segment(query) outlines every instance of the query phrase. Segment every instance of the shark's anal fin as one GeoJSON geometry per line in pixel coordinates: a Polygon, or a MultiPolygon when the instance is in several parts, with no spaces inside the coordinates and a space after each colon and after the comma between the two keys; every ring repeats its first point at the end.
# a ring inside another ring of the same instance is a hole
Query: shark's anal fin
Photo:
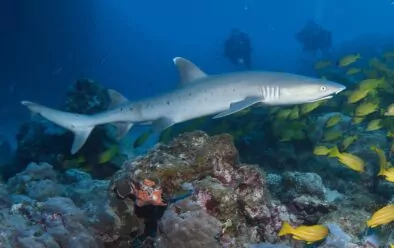
{"type": "Polygon", "coordinates": [[[110,101],[109,109],[114,108],[121,105],[128,103],[129,101],[128,99],[118,92],[112,89],[108,89],[108,91],[107,92],[111,102],[110,101]]]}
{"type": "Polygon", "coordinates": [[[88,138],[94,127],[83,127],[85,128],[75,129],[71,129],[71,130],[74,134],[74,139],[72,144],[71,153],[72,155],[79,151],[86,142],[86,141],[88,138]]]}
{"type": "Polygon", "coordinates": [[[164,130],[174,125],[174,122],[170,119],[163,117],[156,120],[152,123],[152,128],[155,133],[160,133],[164,130]]]}
{"type": "Polygon", "coordinates": [[[133,123],[125,122],[115,122],[117,123],[112,123],[116,128],[117,129],[116,140],[120,140],[122,138],[128,133],[130,129],[133,125],[133,123]]]}
{"type": "Polygon", "coordinates": [[[255,104],[263,101],[264,100],[260,97],[248,97],[243,100],[237,102],[231,103],[229,109],[222,112],[214,116],[213,119],[215,119],[227,116],[233,114],[242,110],[255,104]]]}
{"type": "Polygon", "coordinates": [[[181,57],[176,57],[172,60],[178,69],[180,77],[180,85],[185,85],[192,82],[203,78],[207,76],[207,74],[202,71],[202,70],[190,61],[181,57]]]}

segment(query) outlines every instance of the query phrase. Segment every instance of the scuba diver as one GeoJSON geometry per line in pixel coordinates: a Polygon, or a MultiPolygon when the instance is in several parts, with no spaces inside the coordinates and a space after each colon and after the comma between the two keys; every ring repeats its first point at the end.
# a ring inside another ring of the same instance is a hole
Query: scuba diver
{"type": "Polygon", "coordinates": [[[228,58],[234,65],[244,65],[247,69],[251,69],[251,50],[252,52],[249,35],[237,29],[233,29],[229,36],[226,40],[224,44],[224,56],[228,58]]]}
{"type": "Polygon", "coordinates": [[[303,45],[303,50],[310,53],[315,54],[320,51],[323,54],[327,54],[332,46],[332,35],[331,31],[325,29],[312,20],[309,20],[303,28],[297,33],[295,35],[296,40],[303,45]]]}

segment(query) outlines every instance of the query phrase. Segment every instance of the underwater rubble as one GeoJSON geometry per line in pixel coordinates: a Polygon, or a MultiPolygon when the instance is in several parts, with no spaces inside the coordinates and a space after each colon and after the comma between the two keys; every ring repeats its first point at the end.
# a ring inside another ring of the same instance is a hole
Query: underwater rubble
{"type": "MultiPolygon", "coordinates": [[[[287,172],[282,175],[264,172],[260,167],[242,163],[232,137],[227,134],[210,136],[200,130],[180,135],[168,144],[158,144],[145,155],[125,162],[120,170],[115,173],[111,180],[94,179],[87,173],[74,168],[61,173],[48,163],[30,163],[24,170],[12,177],[0,187],[0,247],[8,248],[15,247],[120,247],[190,247],[304,247],[303,242],[276,236],[283,222],[287,221],[294,225],[323,223],[327,225],[331,233],[319,247],[362,247],[359,234],[366,228],[366,222],[371,212],[368,206],[354,206],[356,200],[349,200],[348,192],[335,193],[335,188],[329,189],[324,180],[318,174],[310,172],[287,172]],[[155,198],[144,198],[135,192],[158,192],[155,198]],[[138,183],[145,187],[136,189],[138,183]]],[[[354,194],[357,188],[350,193],[354,194]]]]}

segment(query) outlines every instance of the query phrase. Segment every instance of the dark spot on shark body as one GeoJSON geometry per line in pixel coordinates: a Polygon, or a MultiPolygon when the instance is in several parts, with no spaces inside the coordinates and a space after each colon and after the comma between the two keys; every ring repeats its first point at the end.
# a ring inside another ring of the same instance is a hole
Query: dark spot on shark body
{"type": "Polygon", "coordinates": [[[167,105],[170,105],[170,101],[167,101],[167,105]]]}

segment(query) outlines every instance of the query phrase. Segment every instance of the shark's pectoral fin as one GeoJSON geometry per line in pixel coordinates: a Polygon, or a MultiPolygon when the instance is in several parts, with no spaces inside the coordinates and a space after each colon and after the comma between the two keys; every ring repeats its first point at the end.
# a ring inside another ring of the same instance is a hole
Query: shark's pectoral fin
{"type": "Polygon", "coordinates": [[[152,128],[154,132],[159,133],[160,133],[164,130],[173,125],[174,125],[174,122],[170,119],[163,117],[156,120],[151,124],[153,124],[152,128]]]}
{"type": "Polygon", "coordinates": [[[117,123],[111,123],[117,128],[116,139],[119,140],[125,136],[133,125],[133,123],[125,122],[115,122],[117,123]]]}
{"type": "Polygon", "coordinates": [[[181,57],[176,57],[172,60],[178,69],[180,77],[180,85],[185,85],[192,82],[205,77],[208,76],[202,70],[190,61],[181,57]]]}
{"type": "Polygon", "coordinates": [[[122,105],[128,103],[129,101],[128,99],[118,92],[112,89],[108,89],[108,91],[107,92],[110,99],[110,103],[109,108],[114,108],[120,105],[122,105]]]}
{"type": "Polygon", "coordinates": [[[215,119],[227,116],[233,114],[242,110],[255,104],[263,101],[264,100],[260,97],[248,97],[243,100],[237,102],[231,103],[229,109],[222,112],[214,116],[213,119],[215,119]]]}

